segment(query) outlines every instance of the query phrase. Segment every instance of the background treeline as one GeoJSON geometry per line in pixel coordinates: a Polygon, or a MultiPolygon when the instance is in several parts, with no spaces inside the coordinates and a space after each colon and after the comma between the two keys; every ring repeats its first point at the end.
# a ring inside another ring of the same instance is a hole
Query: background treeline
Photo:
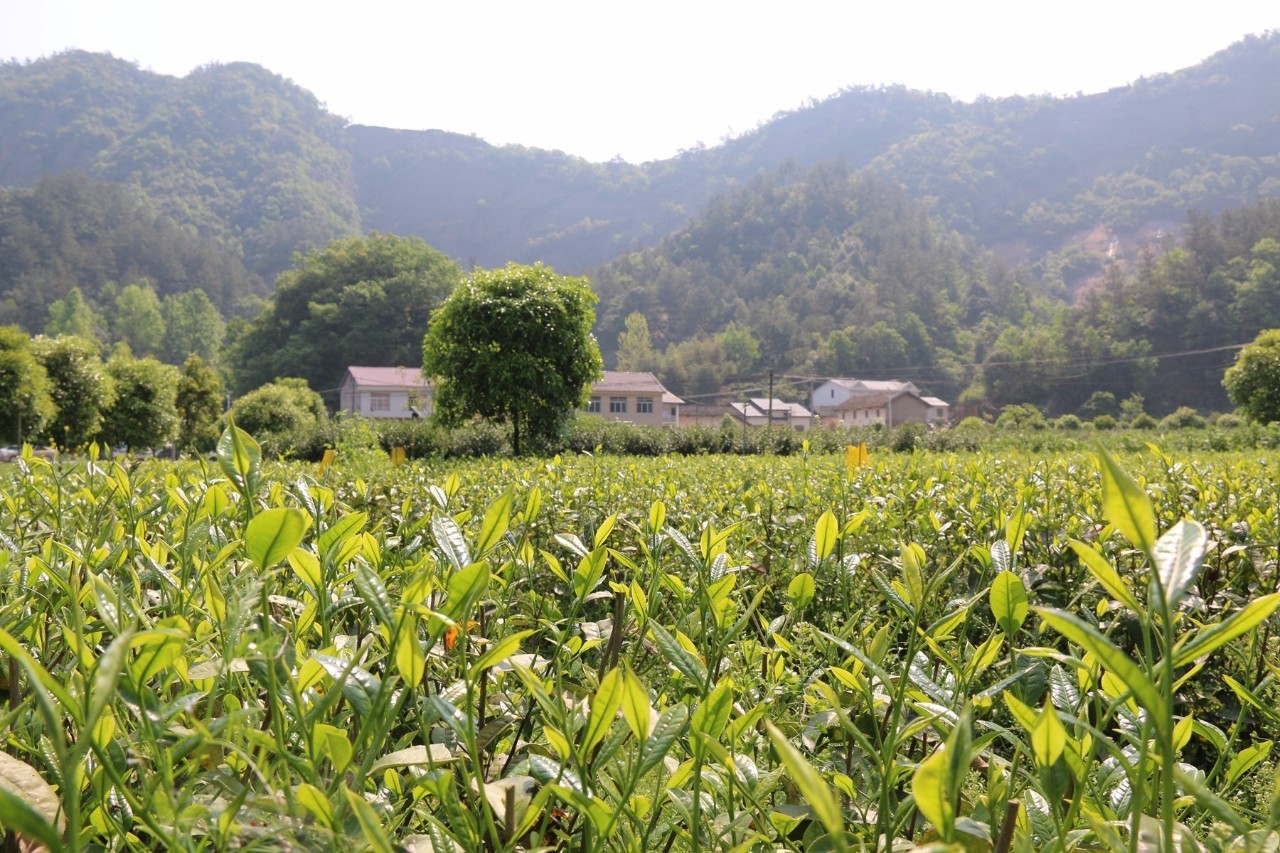
{"type": "Polygon", "coordinates": [[[1248,38],[1197,66],[1093,96],[983,100],[973,104],[898,88],[855,89],[782,115],[744,135],[649,165],[592,164],[570,156],[448,134],[345,126],[307,91],[253,64],[212,65],[175,80],[108,56],[78,52],[0,68],[0,321],[26,333],[94,340],[105,359],[117,344],[176,367],[194,352],[238,395],[281,377],[301,378],[331,406],[346,364],[415,364],[426,317],[466,268],[540,259],[567,273],[588,272],[601,297],[597,335],[610,367],[654,371],[685,397],[761,391],[772,372],[779,396],[802,400],[815,378],[841,374],[907,379],[958,404],[1032,403],[1049,415],[1096,416],[1095,391],[1122,402],[1137,397],[1158,417],[1185,405],[1224,411],[1221,373],[1236,347],[1277,322],[1275,193],[1280,187],[1280,128],[1269,84],[1280,72],[1280,35],[1248,38]]]}

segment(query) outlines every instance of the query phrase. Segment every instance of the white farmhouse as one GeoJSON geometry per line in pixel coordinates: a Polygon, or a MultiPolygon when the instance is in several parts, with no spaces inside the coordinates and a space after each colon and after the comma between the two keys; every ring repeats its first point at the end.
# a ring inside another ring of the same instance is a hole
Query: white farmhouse
{"type": "Polygon", "coordinates": [[[368,418],[427,418],[430,414],[435,384],[423,378],[421,368],[350,366],[347,370],[340,386],[340,411],[368,418]]]}

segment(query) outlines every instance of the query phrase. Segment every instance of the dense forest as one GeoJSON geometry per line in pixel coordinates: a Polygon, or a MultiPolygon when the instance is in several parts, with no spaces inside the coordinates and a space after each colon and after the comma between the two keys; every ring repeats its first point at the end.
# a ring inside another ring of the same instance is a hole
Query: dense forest
{"type": "MultiPolygon", "coordinates": [[[[311,341],[296,352],[278,350],[288,340],[367,338],[367,358],[378,357],[378,335],[345,328],[346,306],[386,303],[399,285],[377,291],[351,279],[305,285],[325,246],[356,252],[349,239],[367,230],[421,239],[463,268],[542,260],[565,273],[589,273],[601,298],[597,333],[609,365],[655,370],[685,395],[748,387],[771,371],[800,394],[807,377],[855,373],[910,378],[927,391],[962,401],[1031,402],[1053,413],[1074,411],[1101,389],[1122,399],[1140,394],[1155,413],[1184,405],[1225,409],[1220,372],[1238,345],[1280,319],[1275,271],[1280,230],[1272,197],[1280,196],[1280,34],[1249,37],[1195,66],[1087,97],[985,99],[970,104],[898,87],[855,88],[776,117],[751,132],[659,162],[594,164],[559,152],[490,144],[446,131],[408,131],[348,125],[302,88],[260,67],[242,63],[206,66],[178,80],[109,56],[75,51],[28,63],[0,63],[0,320],[31,333],[88,330],[104,347],[119,341],[177,363],[185,346],[222,365],[240,391],[286,367],[320,385],[330,382],[332,349],[311,341]],[[205,316],[217,335],[193,335],[205,316]],[[309,365],[304,352],[325,353],[324,365],[309,365]]],[[[405,359],[413,329],[432,305],[423,303],[388,336],[385,360],[405,359]]],[[[438,298],[442,258],[417,291],[438,298]]]]}

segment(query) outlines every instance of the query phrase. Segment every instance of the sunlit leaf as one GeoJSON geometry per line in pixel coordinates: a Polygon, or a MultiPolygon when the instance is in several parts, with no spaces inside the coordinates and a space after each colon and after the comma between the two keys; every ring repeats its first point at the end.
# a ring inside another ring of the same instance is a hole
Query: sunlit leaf
{"type": "Polygon", "coordinates": [[[309,526],[308,516],[302,511],[292,508],[276,507],[259,513],[248,523],[244,535],[246,556],[261,569],[269,568],[282,560],[300,544],[309,526]]]}

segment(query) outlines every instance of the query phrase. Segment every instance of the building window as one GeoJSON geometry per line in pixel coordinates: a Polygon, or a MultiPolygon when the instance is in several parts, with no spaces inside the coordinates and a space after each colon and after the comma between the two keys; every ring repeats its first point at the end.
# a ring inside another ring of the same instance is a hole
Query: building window
{"type": "Polygon", "coordinates": [[[599,396],[592,396],[587,405],[586,411],[589,413],[599,413],[601,410],[601,401],[599,396]]]}
{"type": "Polygon", "coordinates": [[[638,397],[636,405],[636,412],[639,414],[649,414],[653,412],[653,398],[649,397],[638,397]]]}
{"type": "Polygon", "coordinates": [[[372,392],[369,396],[369,411],[377,411],[390,412],[390,392],[372,392]]]}
{"type": "Polygon", "coordinates": [[[610,397],[609,409],[610,413],[627,413],[627,397],[610,397]]]}

